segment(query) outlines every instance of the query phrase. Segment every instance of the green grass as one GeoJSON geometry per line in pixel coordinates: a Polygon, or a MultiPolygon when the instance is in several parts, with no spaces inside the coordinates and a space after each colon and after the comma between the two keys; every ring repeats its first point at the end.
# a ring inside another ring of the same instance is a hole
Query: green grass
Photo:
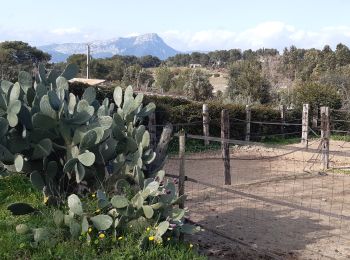
{"type": "MultiPolygon", "coordinates": [[[[220,150],[221,148],[221,143],[219,142],[210,142],[208,146],[204,146],[204,140],[191,139],[187,138],[186,141],[186,153],[192,153],[199,152],[216,150],[220,150]]],[[[178,138],[174,137],[169,144],[168,151],[169,154],[178,154],[179,149],[179,145],[178,138]]]]}
{"type": "Polygon", "coordinates": [[[77,241],[63,241],[53,244],[41,244],[36,248],[31,246],[28,237],[16,233],[15,228],[17,224],[26,223],[30,228],[45,227],[53,227],[53,222],[50,216],[53,210],[43,205],[41,194],[33,189],[27,178],[21,175],[16,174],[0,179],[0,259],[84,259],[175,259],[206,259],[205,257],[199,256],[194,246],[191,250],[188,243],[171,243],[167,245],[153,245],[147,250],[140,250],[137,246],[139,234],[127,234],[122,242],[116,247],[110,251],[98,252],[92,247],[77,241]],[[29,215],[25,216],[13,216],[6,210],[7,206],[14,202],[26,202],[31,204],[40,210],[42,214],[29,215]]]}
{"type": "Polygon", "coordinates": [[[331,136],[331,140],[342,141],[350,142],[350,135],[346,135],[332,134],[331,136]]]}
{"type": "Polygon", "coordinates": [[[339,174],[350,174],[350,169],[331,169],[327,170],[327,172],[339,174]]]}

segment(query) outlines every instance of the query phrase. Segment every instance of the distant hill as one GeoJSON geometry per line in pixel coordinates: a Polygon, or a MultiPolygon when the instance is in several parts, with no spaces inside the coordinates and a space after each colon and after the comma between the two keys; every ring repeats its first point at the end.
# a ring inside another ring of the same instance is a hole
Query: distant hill
{"type": "MultiPolygon", "coordinates": [[[[120,55],[134,55],[138,57],[149,55],[155,56],[163,60],[178,53],[180,53],[165,43],[161,37],[154,33],[147,34],[131,37],[120,37],[120,38],[103,41],[90,42],[91,46],[92,56],[96,58],[103,58],[110,57],[117,54],[120,55]]],[[[69,56],[73,54],[86,53],[86,43],[65,43],[61,44],[53,44],[37,47],[40,49],[50,54],[53,62],[61,62],[66,60],[69,56]]]]}

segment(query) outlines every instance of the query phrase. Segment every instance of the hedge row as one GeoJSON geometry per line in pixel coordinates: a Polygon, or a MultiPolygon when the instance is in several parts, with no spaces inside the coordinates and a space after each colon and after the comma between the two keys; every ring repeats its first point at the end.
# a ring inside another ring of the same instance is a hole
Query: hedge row
{"type": "MultiPolygon", "coordinates": [[[[163,125],[170,121],[175,126],[175,130],[185,129],[187,133],[203,135],[202,116],[202,103],[163,97],[147,96],[146,102],[153,102],[157,105],[156,116],[157,125],[163,125]]],[[[246,125],[244,121],[246,117],[245,106],[233,104],[225,105],[215,102],[209,102],[208,104],[210,119],[209,123],[210,135],[219,137],[221,132],[221,112],[223,108],[229,110],[230,124],[230,138],[239,139],[244,139],[246,125]]],[[[268,106],[256,106],[252,107],[251,120],[257,122],[274,122],[281,123],[280,111],[268,106]]],[[[270,125],[255,123],[251,123],[251,139],[257,141],[267,137],[278,136],[282,134],[282,130],[281,125],[270,125]]],[[[286,122],[293,123],[301,123],[301,111],[288,111],[286,114],[286,122]]],[[[292,133],[301,132],[301,126],[284,126],[284,133],[292,133]]],[[[295,137],[301,134],[294,134],[295,137]]]]}
{"type": "MultiPolygon", "coordinates": [[[[170,122],[174,125],[175,131],[185,129],[187,133],[201,135],[203,134],[202,117],[202,103],[178,98],[159,96],[144,96],[145,103],[153,102],[157,105],[156,112],[156,120],[159,134],[163,125],[170,122]]],[[[239,139],[244,139],[245,135],[245,107],[241,105],[231,104],[226,105],[216,102],[208,102],[210,118],[210,135],[219,137],[221,132],[220,119],[222,109],[228,109],[230,117],[230,138],[239,139]]],[[[261,122],[281,122],[280,116],[280,112],[272,107],[260,105],[252,108],[251,120],[261,122]]],[[[251,123],[251,140],[260,140],[267,137],[278,136],[282,134],[282,130],[280,125],[268,125],[251,123]]],[[[301,123],[301,111],[294,110],[286,112],[286,122],[293,123],[301,123]]],[[[106,97],[113,99],[113,87],[108,88],[98,88],[97,95],[97,99],[102,101],[106,97]]],[[[74,83],[70,85],[71,91],[80,97],[87,85],[74,83]]],[[[284,126],[284,132],[291,136],[290,133],[301,132],[301,126],[284,126]]],[[[293,136],[301,136],[298,133],[293,136]]]]}

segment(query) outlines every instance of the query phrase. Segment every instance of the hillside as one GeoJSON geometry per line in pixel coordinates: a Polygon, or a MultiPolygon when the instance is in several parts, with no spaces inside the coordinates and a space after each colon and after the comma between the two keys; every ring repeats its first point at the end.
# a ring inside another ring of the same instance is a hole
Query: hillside
{"type": "MultiPolygon", "coordinates": [[[[94,58],[104,58],[111,57],[116,54],[121,55],[133,55],[139,57],[147,55],[155,56],[163,60],[178,53],[180,53],[165,43],[161,37],[154,33],[150,33],[137,36],[129,37],[120,37],[116,39],[101,41],[90,42],[91,46],[91,51],[94,58]]],[[[40,46],[38,48],[50,54],[53,62],[64,62],[69,56],[73,54],[86,53],[86,43],[64,43],[62,44],[55,44],[40,46]]]]}

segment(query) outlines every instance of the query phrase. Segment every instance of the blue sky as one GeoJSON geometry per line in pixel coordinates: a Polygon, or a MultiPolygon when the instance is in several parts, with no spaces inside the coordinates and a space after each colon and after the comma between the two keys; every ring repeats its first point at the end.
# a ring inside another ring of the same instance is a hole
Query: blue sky
{"type": "Polygon", "coordinates": [[[292,44],[306,48],[315,47],[320,48],[325,44],[329,44],[334,47],[340,41],[350,46],[350,20],[349,15],[350,1],[344,0],[303,0],[286,1],[280,0],[241,0],[237,1],[221,0],[191,0],[179,0],[175,1],[157,0],[138,1],[134,0],[115,1],[111,0],[69,0],[52,1],[0,0],[1,11],[0,20],[0,41],[7,40],[23,40],[35,45],[41,45],[51,43],[74,42],[82,42],[107,39],[153,32],[158,33],[171,46],[181,51],[194,50],[211,50],[215,49],[271,47],[281,49],[292,44]]]}

